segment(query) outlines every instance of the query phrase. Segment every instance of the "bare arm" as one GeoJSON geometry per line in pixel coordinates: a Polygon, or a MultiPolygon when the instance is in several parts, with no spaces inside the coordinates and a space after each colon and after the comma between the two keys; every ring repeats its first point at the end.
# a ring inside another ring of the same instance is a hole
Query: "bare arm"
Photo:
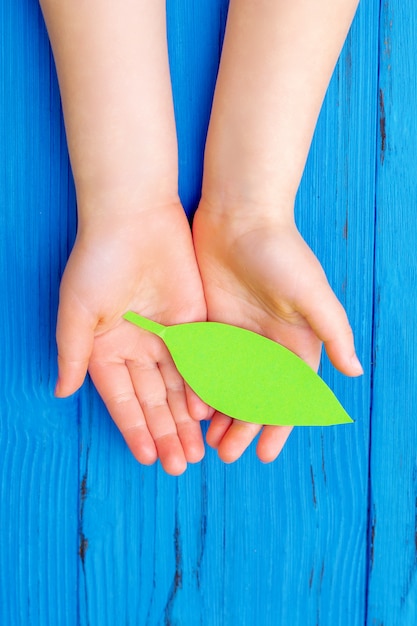
{"type": "Polygon", "coordinates": [[[226,34],[206,149],[204,189],[212,201],[222,204],[224,199],[241,200],[242,205],[238,212],[243,212],[245,204],[270,206],[275,214],[285,206],[290,207],[293,203],[302,174],[322,102],[335,65],[349,29],[357,4],[357,0],[293,0],[231,0],[226,34]]]}
{"type": "MultiPolygon", "coordinates": [[[[76,187],[79,220],[77,238],[61,283],[57,332],[59,376],[56,392],[59,396],[70,395],[81,385],[88,369],[112,416],[136,457],[143,463],[153,463],[158,456],[168,472],[176,474],[185,470],[186,462],[199,460],[204,452],[200,429],[188,413],[183,382],[165,348],[121,319],[128,308],[165,323],[204,319],[206,314],[203,293],[193,250],[190,230],[177,195],[177,150],[166,41],[164,0],[123,0],[119,2],[104,2],[100,0],[41,0],[57,66],[71,161],[76,187]]],[[[198,411],[203,405],[194,399],[198,411]]]]}
{"type": "MultiPolygon", "coordinates": [[[[194,220],[194,244],[203,281],[209,319],[231,323],[256,331],[287,346],[316,369],[319,363],[322,340],[333,364],[347,375],[359,375],[362,370],[355,354],[352,332],[344,310],[331,289],[319,262],[300,236],[294,222],[294,201],[325,92],[356,8],[357,0],[257,0],[231,0],[225,39],[206,147],[202,200],[194,220]]],[[[216,413],[207,434],[207,440],[226,462],[235,460],[259,431],[259,426],[234,422],[225,416],[216,413]]],[[[263,461],[270,461],[278,455],[291,428],[265,427],[258,442],[258,454],[263,461]]]]}
{"type": "Polygon", "coordinates": [[[162,0],[125,0],[121,2],[103,2],[99,0],[40,0],[52,44],[58,73],[70,154],[82,219],[95,211],[114,211],[114,204],[131,202],[125,210],[135,212],[142,210],[146,201],[153,202],[156,184],[168,203],[176,200],[177,176],[177,150],[166,41],[165,4],[162,0]]]}

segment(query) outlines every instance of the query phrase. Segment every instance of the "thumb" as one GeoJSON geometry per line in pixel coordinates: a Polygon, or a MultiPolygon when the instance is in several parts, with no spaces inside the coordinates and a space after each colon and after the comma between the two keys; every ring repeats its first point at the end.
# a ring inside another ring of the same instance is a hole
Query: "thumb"
{"type": "Polygon", "coordinates": [[[324,343],[327,354],[334,367],[348,376],[359,376],[364,373],[362,366],[356,354],[354,343],[354,336],[345,311],[342,305],[335,295],[326,279],[322,279],[315,287],[314,300],[311,296],[300,303],[299,311],[305,318],[319,339],[324,343]]]}
{"type": "Polygon", "coordinates": [[[62,398],[70,395],[79,389],[84,381],[93,347],[95,322],[90,314],[76,301],[63,297],[59,305],[56,335],[58,350],[58,379],[55,391],[55,395],[62,398]]]}

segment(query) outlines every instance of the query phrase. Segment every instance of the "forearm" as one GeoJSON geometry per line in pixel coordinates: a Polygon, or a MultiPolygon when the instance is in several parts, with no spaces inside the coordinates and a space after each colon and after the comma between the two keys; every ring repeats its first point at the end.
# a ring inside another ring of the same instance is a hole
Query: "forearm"
{"type": "Polygon", "coordinates": [[[120,2],[104,2],[98,0],[40,0],[51,40],[59,78],[69,150],[77,191],[78,202],[83,218],[93,214],[111,212],[118,206],[128,213],[146,208],[147,200],[154,202],[156,197],[165,203],[176,197],[177,183],[177,150],[166,41],[165,4],[164,0],[124,0],[120,2]]]}
{"type": "Polygon", "coordinates": [[[358,0],[320,0],[313,2],[306,0],[231,0],[227,28],[206,148],[203,194],[210,203],[228,209],[230,199],[241,202],[241,206],[261,205],[265,207],[292,206],[304,167],[322,102],[335,65],[350,26],[358,0]]]}

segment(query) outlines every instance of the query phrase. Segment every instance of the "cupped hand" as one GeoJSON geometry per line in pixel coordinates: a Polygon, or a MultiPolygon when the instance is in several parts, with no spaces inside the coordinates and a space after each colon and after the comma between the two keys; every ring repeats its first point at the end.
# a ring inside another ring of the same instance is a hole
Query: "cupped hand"
{"type": "Polygon", "coordinates": [[[158,457],[167,473],[177,475],[184,471],[188,462],[197,462],[204,456],[204,448],[200,426],[190,415],[187,405],[187,394],[194,416],[208,417],[209,408],[187,389],[162,341],[157,337],[134,326],[121,318],[128,309],[164,324],[206,320],[206,310],[201,282],[193,249],[190,229],[180,203],[141,212],[134,216],[101,216],[80,228],[61,282],[57,332],[59,374],[56,396],[64,397],[76,391],[83,383],[87,370],[115,422],[137,460],[144,464],[153,464],[158,457]]]}
{"type": "MultiPolygon", "coordinates": [[[[330,287],[320,263],[297,230],[293,220],[280,220],[267,214],[259,217],[259,213],[237,218],[235,213],[221,213],[203,200],[194,218],[193,233],[195,250],[203,283],[209,320],[228,323],[257,332],[285,346],[307,362],[315,371],[319,366],[322,342],[333,365],[347,375],[354,376],[362,374],[362,367],[356,357],[352,332],[345,311],[330,287]]],[[[272,461],[278,456],[291,431],[291,427],[267,426],[240,422],[220,413],[214,413],[207,434],[207,443],[218,450],[219,456],[226,462],[234,462],[262,429],[257,446],[257,454],[263,462],[272,461]]]]}

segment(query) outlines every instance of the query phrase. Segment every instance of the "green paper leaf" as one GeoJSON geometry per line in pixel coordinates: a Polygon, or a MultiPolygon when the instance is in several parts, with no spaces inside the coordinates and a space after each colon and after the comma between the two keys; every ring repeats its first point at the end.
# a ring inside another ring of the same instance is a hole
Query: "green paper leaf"
{"type": "Polygon", "coordinates": [[[161,337],[170,352],[178,370],[188,384],[201,399],[217,410],[238,420],[266,425],[294,425],[302,426],[343,424],[352,421],[333,393],[320,377],[300,358],[279,344],[253,332],[226,324],[214,322],[199,322],[165,326],[142,317],[130,311],[124,315],[125,319],[161,337]]]}

